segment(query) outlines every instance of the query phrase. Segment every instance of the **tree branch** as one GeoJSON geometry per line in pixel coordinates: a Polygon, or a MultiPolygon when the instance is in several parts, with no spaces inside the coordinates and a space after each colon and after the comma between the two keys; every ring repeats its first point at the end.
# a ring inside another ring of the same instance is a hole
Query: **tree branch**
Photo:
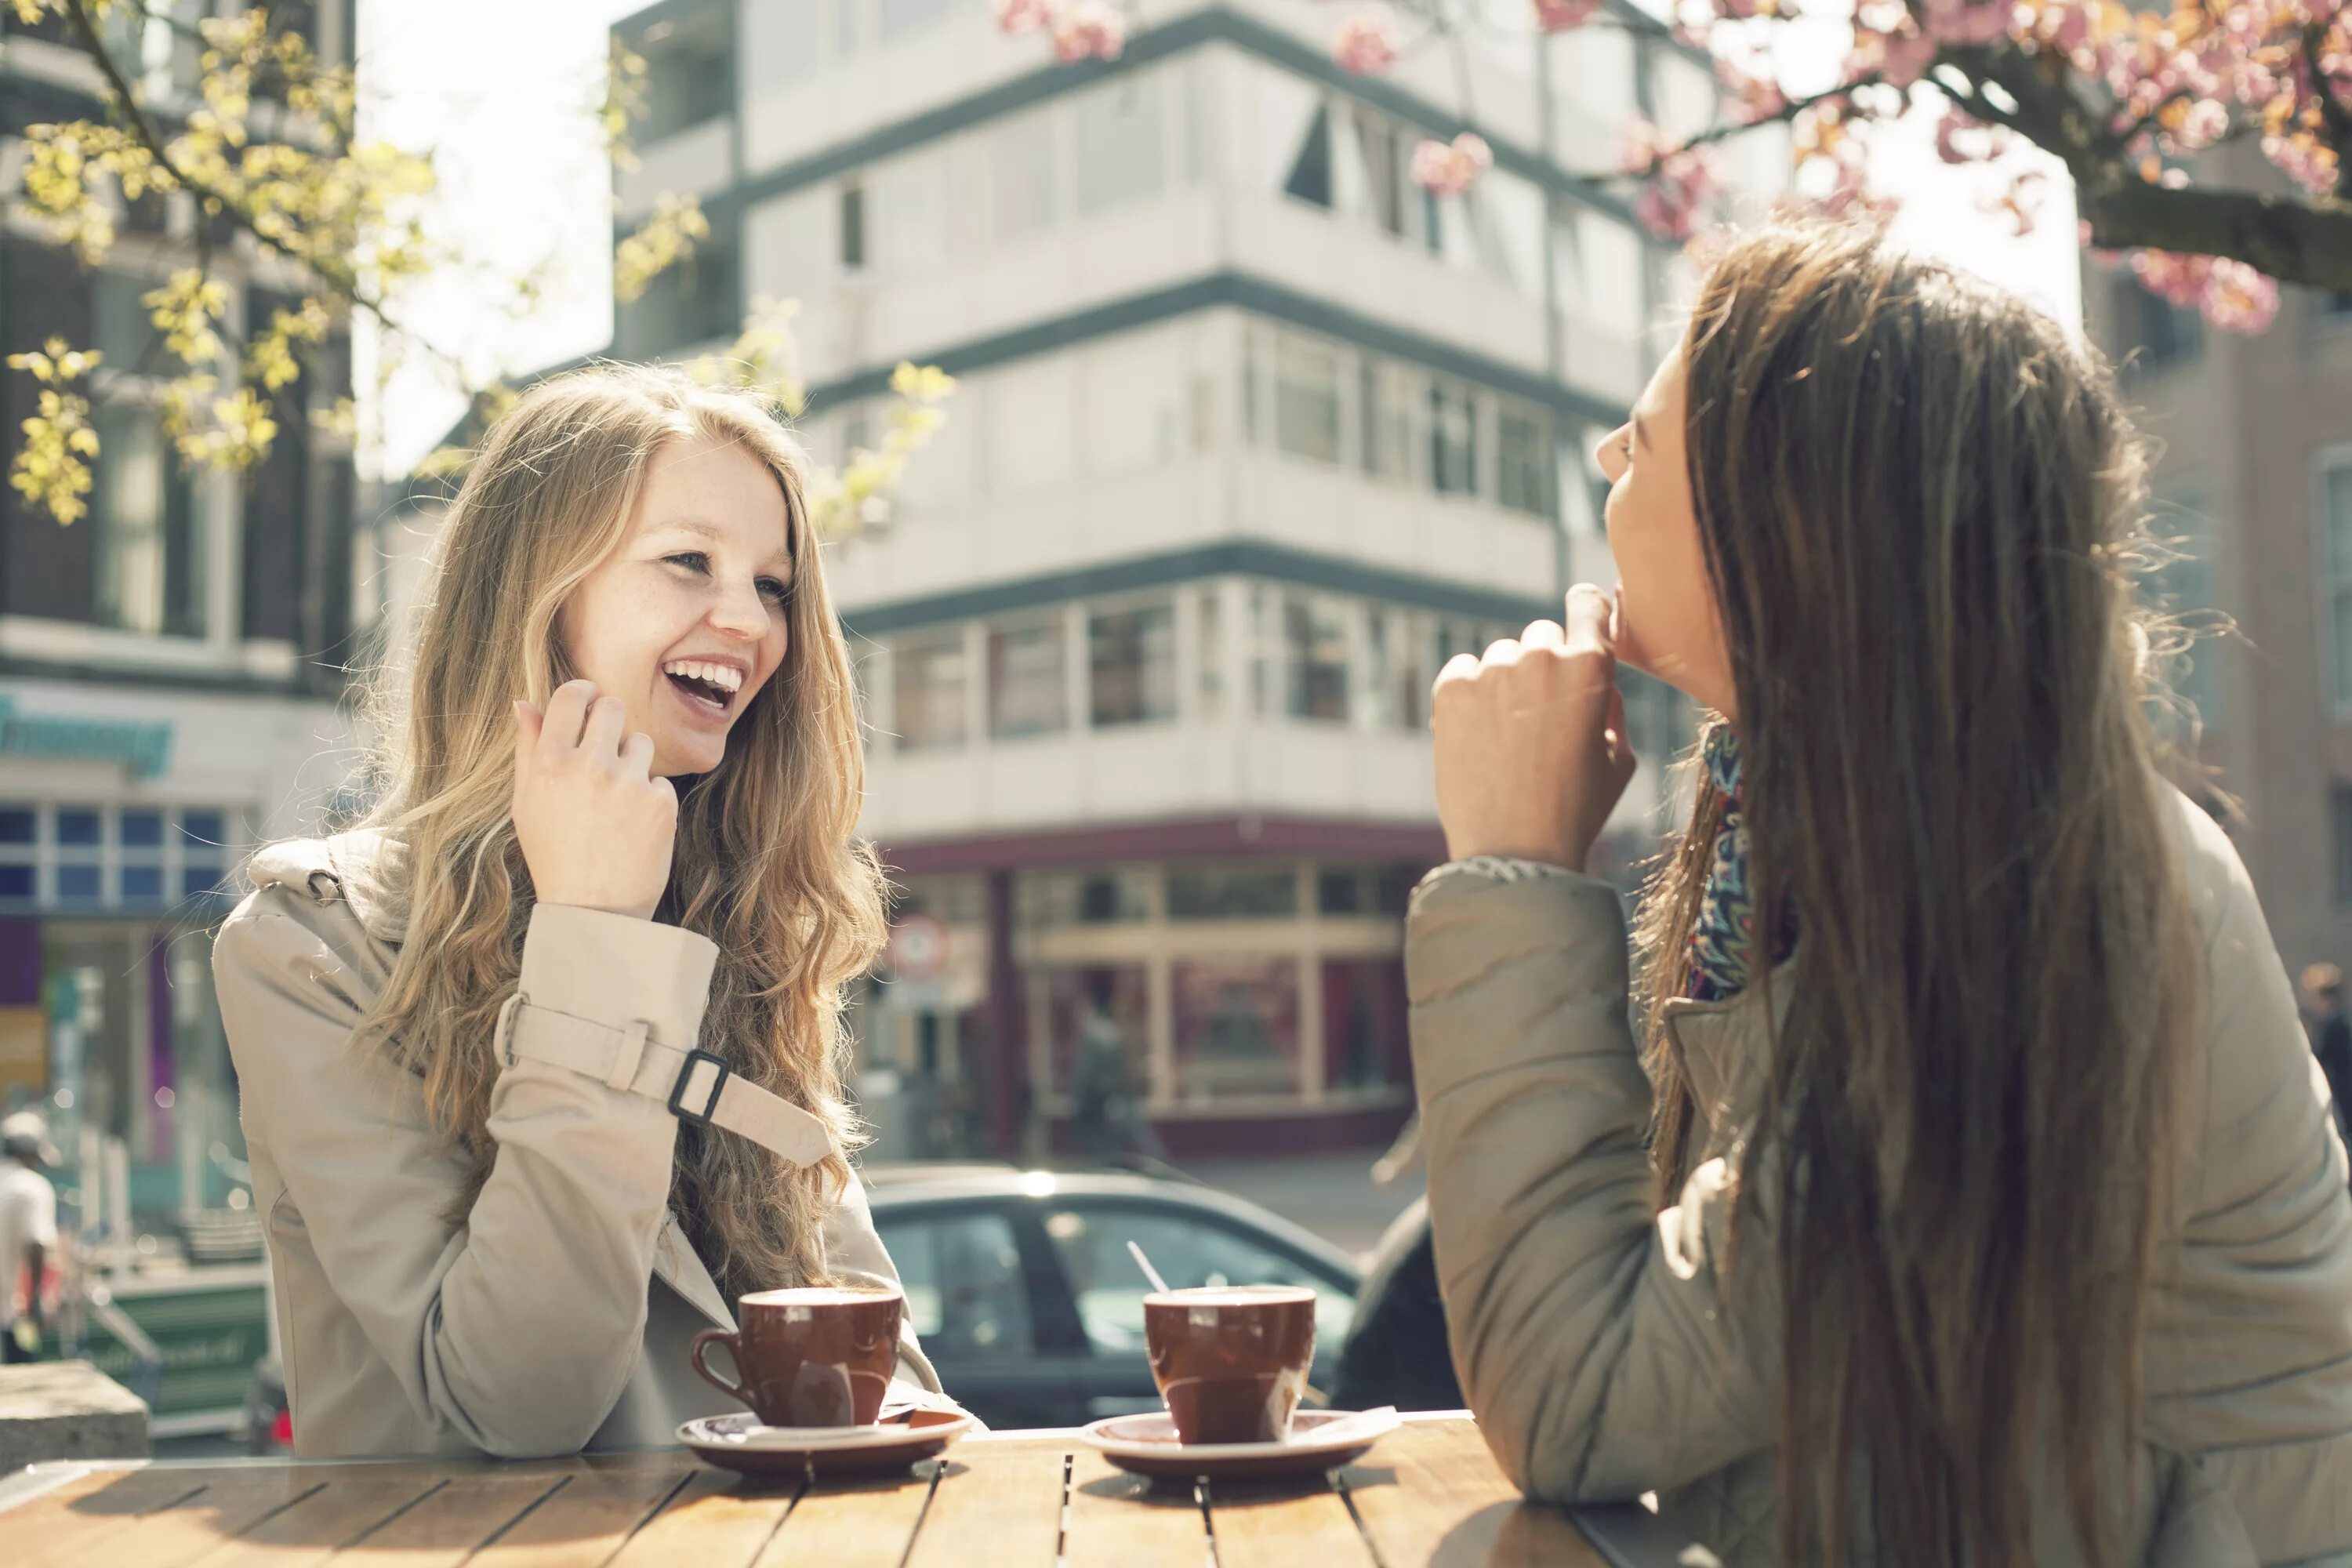
{"type": "Polygon", "coordinates": [[[114,110],[172,182],[228,216],[236,226],[270,251],[325,278],[339,296],[375,319],[382,327],[415,343],[467,381],[462,361],[403,326],[380,301],[369,295],[348,268],[302,251],[263,231],[242,204],[211,185],[186,174],[173,160],[167,145],[138,101],[130,84],[106,47],[84,0],[67,0],[67,14],[77,33],[82,51],[92,59],[107,80],[114,110]]]}
{"type": "Polygon", "coordinates": [[[2337,159],[2336,194],[2339,198],[2352,199],[2352,110],[2336,98],[2336,87],[2322,66],[2323,49],[2329,26],[2326,21],[2314,21],[2302,31],[2302,47],[2323,124],[2337,159]]]}
{"type": "Polygon", "coordinates": [[[1792,121],[1796,116],[1826,102],[1845,98],[1863,89],[1880,84],[1884,77],[1874,71],[1853,80],[1801,99],[1785,100],[1777,110],[1748,120],[1725,122],[1696,133],[1682,142],[1676,151],[1686,151],[1725,140],[1768,124],[1792,121]]]}
{"type": "Polygon", "coordinates": [[[2111,165],[2099,181],[2077,180],[2077,199],[2082,215],[2090,224],[2093,245],[2108,249],[2152,248],[2231,258],[2282,281],[2352,293],[2352,203],[2322,198],[2309,201],[2252,192],[2192,186],[2175,188],[2147,183],[2111,165]]]}

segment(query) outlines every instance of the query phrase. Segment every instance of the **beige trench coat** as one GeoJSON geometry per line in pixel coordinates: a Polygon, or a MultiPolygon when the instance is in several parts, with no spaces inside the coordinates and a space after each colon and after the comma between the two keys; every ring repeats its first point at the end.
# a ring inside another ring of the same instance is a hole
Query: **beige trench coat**
{"type": "MultiPolygon", "coordinates": [[[[677,1124],[656,1065],[696,1046],[717,948],[703,935],[594,910],[542,905],[531,916],[518,992],[502,1018],[488,1130],[499,1145],[495,1169],[462,1225],[446,1219],[467,1164],[427,1123],[419,1080],[352,1045],[353,1029],[384,983],[403,935],[404,912],[378,879],[378,841],[351,835],[268,848],[248,868],[255,888],[216,936],[215,978],[239,1083],[257,1203],[265,1219],[297,1451],[302,1458],[475,1453],[516,1457],[672,1445],[680,1421],[741,1408],[692,1373],[688,1349],[700,1329],[734,1326],[730,1310],[668,1206],[677,1124]]],[[[832,1210],[823,1236],[828,1269],[845,1279],[898,1282],[855,1181],[832,1210]]],[[[753,1107],[810,1160],[825,1147],[820,1123],[736,1081],[730,1104],[753,1107]]],[[[908,1329],[898,1376],[936,1401],[940,1383],[908,1329]]]]}
{"type": "MultiPolygon", "coordinates": [[[[1701,1162],[1675,1207],[1655,1215],[1643,1140],[1651,1095],[1628,1025],[1628,957],[1617,895],[1604,882],[1564,874],[1505,880],[1466,868],[1443,870],[1422,886],[1409,915],[1406,957],[1435,1256],[1459,1378],[1496,1458],[1529,1495],[1566,1501],[1624,1500],[1655,1489],[1664,1521],[1738,1568],[1778,1561],[1775,1436],[1780,1306],[1757,1279],[1723,1274],[1729,1163],[1756,1123],[1767,1021],[1759,991],[1723,1004],[1672,1003],[1669,1018],[1706,1122],[1701,1162]]],[[[2170,1568],[2352,1565],[2352,1219],[2345,1151],[2251,881],[2229,840],[2204,814],[2176,795],[2179,849],[2206,951],[2211,1010],[2189,1117],[2197,1131],[2146,1333],[2145,1447],[2113,1500],[2134,1560],[2170,1568]]],[[[2034,1499],[2035,1563],[2074,1563],[2078,1554],[2054,1484],[2034,1499]]],[[[1790,974],[1770,989],[1786,1006],[1790,974]]]]}

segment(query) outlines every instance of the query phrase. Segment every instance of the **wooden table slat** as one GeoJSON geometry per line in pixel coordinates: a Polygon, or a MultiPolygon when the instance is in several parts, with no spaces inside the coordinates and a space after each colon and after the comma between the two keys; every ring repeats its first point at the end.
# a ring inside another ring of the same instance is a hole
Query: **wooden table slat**
{"type": "Polygon", "coordinates": [[[811,1564],[855,1568],[897,1568],[909,1549],[933,1489],[936,1463],[926,1462],[904,1473],[868,1480],[831,1482],[811,1489],[797,1500],[758,1559],[759,1568],[804,1568],[811,1564]]]}
{"type": "Polygon", "coordinates": [[[219,1532],[215,1549],[195,1558],[190,1567],[220,1568],[264,1565],[268,1568],[299,1568],[322,1563],[342,1548],[446,1486],[427,1467],[402,1467],[380,1479],[330,1483],[282,1510],[240,1531],[219,1532]]]}
{"type": "Polygon", "coordinates": [[[1206,1521],[1188,1483],[1153,1483],[1118,1469],[1091,1447],[1077,1447],[1074,1454],[1064,1560],[1068,1568],[1213,1568],[1206,1521]]]}
{"type": "Polygon", "coordinates": [[[1327,1478],[1283,1483],[1212,1482],[1209,1488],[1209,1514],[1218,1568],[1292,1568],[1309,1561],[1318,1568],[1376,1568],[1375,1560],[1344,1500],[1327,1478]]]}
{"type": "Polygon", "coordinates": [[[91,1547],[43,1549],[27,1568],[176,1568],[317,1490],[322,1484],[290,1468],[282,1471],[208,1478],[201,1473],[188,1474],[190,1481],[210,1481],[191,1496],[143,1515],[128,1530],[113,1532],[91,1547]]]}
{"type": "Polygon", "coordinates": [[[969,1444],[953,1448],[945,1456],[946,1468],[924,1517],[906,1568],[963,1568],[982,1554],[991,1564],[1053,1566],[1058,1543],[1068,1451],[1063,1445],[969,1444]]]}
{"type": "Polygon", "coordinates": [[[1496,1467],[1475,1426],[1413,1423],[1387,1435],[1360,1462],[1339,1472],[1365,1533],[1382,1564],[1421,1568],[1488,1568],[1489,1564],[1545,1564],[1563,1568],[1608,1568],[1605,1561],[1559,1510],[1527,1503],[1496,1467]]]}
{"type": "Polygon", "coordinates": [[[572,1476],[471,1560],[467,1568],[599,1568],[612,1559],[625,1542],[690,1477],[688,1471],[614,1470],[572,1476]]]}
{"type": "Polygon", "coordinates": [[[5,1530],[19,1550],[37,1552],[36,1562],[75,1562],[107,1537],[132,1528],[141,1517],[189,1498],[204,1489],[202,1477],[145,1470],[100,1470],[82,1475],[6,1512],[5,1530]]]}
{"type": "Polygon", "coordinates": [[[460,1479],[442,1487],[336,1554],[334,1563],[366,1563],[371,1568],[457,1568],[489,1540],[565,1482],[566,1478],[541,1473],[460,1479]]]}
{"type": "Polygon", "coordinates": [[[703,1568],[749,1568],[775,1532],[796,1499],[799,1488],[758,1488],[728,1471],[699,1470],[667,1501],[659,1512],[632,1535],[612,1561],[612,1568],[666,1568],[669,1564],[692,1563],[703,1568]]]}

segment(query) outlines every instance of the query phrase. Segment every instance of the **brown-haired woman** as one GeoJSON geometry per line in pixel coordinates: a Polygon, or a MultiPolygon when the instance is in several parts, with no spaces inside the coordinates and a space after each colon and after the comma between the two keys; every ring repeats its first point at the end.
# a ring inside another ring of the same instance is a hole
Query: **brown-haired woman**
{"type": "Polygon", "coordinates": [[[1497,1459],[1531,1496],[1569,1501],[1659,1494],[1664,1516],[1733,1563],[2352,1563],[2352,1219],[2343,1150],[2252,886],[2224,835],[2158,775],[2147,721],[2148,647],[2127,574],[2144,500],[2140,450],[2105,373],[2053,322],[1984,284],[1853,231],[1783,228],[1742,240],[1714,268],[1685,337],[1602,452],[1619,596],[1578,589],[1564,617],[1447,667],[1435,692],[1439,805],[1453,858],[1416,894],[1406,948],[1436,1248],[1458,1372],[1497,1459]],[[1712,710],[1694,818],[1648,890],[1636,943],[1645,1023],[1630,1029],[1628,956],[1615,894],[1580,868],[1633,771],[1613,678],[1619,658],[1676,684],[1712,710]]]}
{"type": "MultiPolygon", "coordinates": [[[[881,874],[855,831],[864,777],[852,679],[804,500],[803,458],[765,405],[672,372],[609,366],[535,387],[493,427],[445,522],[412,658],[379,683],[382,797],[359,831],[265,848],[248,868],[257,889],[222,929],[213,958],[270,1251],[297,1451],[307,1457],[448,1451],[518,1456],[670,1444],[680,1421],[732,1408],[688,1367],[696,1331],[732,1324],[736,1298],[771,1286],[897,1282],[846,1158],[856,1135],[839,1089],[841,993],[882,940],[881,874]]],[[[911,1399],[940,1386],[909,1332],[898,1361],[911,1399]]]]}

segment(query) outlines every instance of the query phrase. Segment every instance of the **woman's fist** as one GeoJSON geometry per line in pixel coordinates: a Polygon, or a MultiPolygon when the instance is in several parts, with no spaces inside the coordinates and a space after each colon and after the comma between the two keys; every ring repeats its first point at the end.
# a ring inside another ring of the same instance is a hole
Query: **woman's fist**
{"type": "Polygon", "coordinates": [[[1597,587],[1581,584],[1568,595],[1564,623],[1536,622],[1517,640],[1497,641],[1481,658],[1457,654],[1437,676],[1433,696],[1437,805],[1451,858],[1500,855],[1549,862],[1578,870],[1635,771],[1615,670],[1612,601],[1597,587]]]}
{"type": "Polygon", "coordinates": [[[643,732],[623,735],[625,706],[585,680],[572,680],[554,691],[544,713],[525,700],[515,704],[518,734],[512,816],[538,901],[650,918],[667,886],[677,831],[677,800],[670,781],[649,774],[655,747],[643,732]]]}

